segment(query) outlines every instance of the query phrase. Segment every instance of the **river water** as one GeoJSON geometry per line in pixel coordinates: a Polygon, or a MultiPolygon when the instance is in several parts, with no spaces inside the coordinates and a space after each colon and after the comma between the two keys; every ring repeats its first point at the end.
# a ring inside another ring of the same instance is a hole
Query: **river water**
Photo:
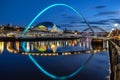
{"type": "Polygon", "coordinates": [[[52,80],[54,79],[50,77],[43,73],[32,61],[29,57],[28,55],[31,54],[32,56],[44,70],[52,74],[60,77],[61,76],[66,76],[70,74],[76,72],[74,71],[78,70],[84,63],[85,65],[82,70],[81,69],[78,73],[71,77],[64,80],[109,80],[110,74],[110,69],[109,52],[107,49],[107,41],[103,41],[104,45],[103,43],[102,45],[98,43],[97,45],[93,43],[91,43],[91,39],[76,39],[78,40],[51,41],[43,41],[25,42],[25,47],[27,51],[27,52],[24,51],[22,47],[23,42],[16,41],[12,42],[0,42],[0,66],[0,80],[52,80]],[[93,55],[92,57],[87,64],[85,64],[91,55],[93,55]],[[88,51],[82,51],[84,50],[90,50],[88,51]],[[73,51],[72,52],[72,53],[69,52],[73,51]],[[77,52],[74,51],[79,51],[77,52]]]}

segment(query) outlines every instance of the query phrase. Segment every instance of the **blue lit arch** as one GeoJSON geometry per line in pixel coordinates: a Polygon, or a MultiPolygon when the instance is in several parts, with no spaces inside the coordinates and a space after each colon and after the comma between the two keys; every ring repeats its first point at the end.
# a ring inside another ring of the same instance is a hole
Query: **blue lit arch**
{"type": "MultiPolygon", "coordinates": [[[[38,69],[44,73],[46,75],[52,78],[53,79],[61,80],[70,78],[77,74],[78,72],[82,70],[87,63],[88,63],[91,58],[92,58],[93,54],[87,59],[85,63],[81,66],[74,72],[73,73],[66,76],[64,76],[60,77],[52,74],[48,72],[39,65],[41,64],[38,64],[36,60],[33,58],[31,54],[28,55],[31,61],[36,65],[38,69]]],[[[76,10],[70,6],[65,4],[54,4],[52,5],[51,5],[47,7],[40,12],[38,14],[29,24],[23,32],[23,34],[27,32],[28,30],[38,17],[42,15],[43,13],[51,8],[58,6],[63,6],[69,8],[75,12],[80,18],[84,20],[90,29],[94,32],[92,29],[92,28],[87,22],[85,18],[76,10]]],[[[27,51],[27,49],[25,47],[25,41],[22,45],[22,49],[23,48],[26,53],[27,51]]],[[[23,35],[22,34],[22,36],[23,36],[23,35]]]]}

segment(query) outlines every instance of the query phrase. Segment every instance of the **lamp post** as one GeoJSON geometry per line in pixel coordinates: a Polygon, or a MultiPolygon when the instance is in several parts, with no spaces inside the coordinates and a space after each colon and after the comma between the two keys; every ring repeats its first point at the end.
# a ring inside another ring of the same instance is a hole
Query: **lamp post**
{"type": "Polygon", "coordinates": [[[118,26],[120,24],[116,23],[114,25],[116,28],[116,35],[118,36],[119,33],[118,26]]]}
{"type": "Polygon", "coordinates": [[[114,25],[116,28],[117,29],[119,24],[117,23],[114,24],[114,25]]]}

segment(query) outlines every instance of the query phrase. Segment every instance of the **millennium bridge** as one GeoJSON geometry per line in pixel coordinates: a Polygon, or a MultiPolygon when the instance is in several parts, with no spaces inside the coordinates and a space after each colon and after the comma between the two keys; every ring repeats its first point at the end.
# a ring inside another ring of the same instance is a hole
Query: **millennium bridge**
{"type": "MultiPolygon", "coordinates": [[[[86,39],[91,38],[93,43],[98,44],[103,44],[103,40],[106,40],[108,42],[109,50],[110,59],[111,67],[111,80],[120,80],[120,42],[119,31],[118,29],[114,30],[111,30],[109,33],[103,29],[97,26],[90,26],[89,24],[83,16],[73,8],[71,6],[64,4],[55,4],[51,5],[41,11],[30,23],[25,30],[21,33],[13,32],[11,37],[10,33],[11,34],[12,33],[6,32],[6,35],[1,36],[0,39],[1,42],[0,43],[1,47],[0,45],[0,52],[2,52],[3,48],[2,46],[4,45],[3,41],[7,41],[8,42],[6,47],[8,51],[16,53],[18,50],[19,52],[19,47],[15,46],[13,46],[14,48],[11,48],[11,46],[12,44],[19,45],[19,43],[14,43],[16,41],[38,41],[57,40],[61,40],[80,39],[81,41],[81,38],[85,38],[86,39]],[[69,8],[74,11],[77,15],[79,15],[80,19],[82,16],[82,18],[86,24],[87,24],[88,28],[83,30],[82,32],[77,34],[78,35],[74,34],[63,34],[59,33],[61,34],[55,33],[47,33],[48,35],[50,34],[53,36],[45,36],[44,33],[38,32],[28,32],[28,30],[35,20],[43,13],[49,9],[53,7],[57,7],[55,6],[63,6],[69,8]],[[101,30],[104,34],[104,36],[100,36],[102,33],[99,35],[98,36],[94,30],[94,28],[97,29],[101,30]],[[91,30],[90,34],[86,31],[91,30]],[[9,42],[9,41],[13,41],[13,43],[9,42]],[[38,36],[42,34],[43,34],[42,36],[38,36]],[[17,49],[14,49],[15,47],[17,49]],[[31,35],[33,36],[30,36],[31,35]]],[[[90,52],[94,52],[93,50],[89,50],[89,49],[81,51],[62,52],[56,53],[55,50],[55,45],[52,45],[51,47],[53,50],[53,54],[50,53],[46,54],[42,54],[36,53],[37,55],[44,56],[50,56],[67,55],[76,54],[80,54],[80,52],[85,52],[85,51],[89,53],[90,52]]],[[[22,54],[28,55],[26,54],[31,54],[33,53],[28,53],[29,48],[30,47],[25,48],[25,45],[27,45],[29,46],[29,43],[27,42],[23,42],[22,46],[24,50],[23,50],[22,54]]],[[[34,60],[31,56],[32,55],[29,55],[30,59],[34,62],[37,67],[41,69],[41,68],[34,60]]],[[[47,73],[48,76],[52,76],[51,77],[56,79],[56,76],[52,75],[47,72],[43,72],[46,73],[47,73]]],[[[74,75],[73,73],[72,75],[66,77],[68,78],[74,75]]],[[[60,77],[59,79],[64,79],[64,77],[60,77]]],[[[35,42],[35,45],[37,45],[39,44],[35,42]]],[[[67,41],[70,43],[72,42],[67,41]]],[[[46,50],[46,47],[42,47],[45,48],[46,50]]],[[[77,73],[76,71],[75,74],[77,73]]]]}

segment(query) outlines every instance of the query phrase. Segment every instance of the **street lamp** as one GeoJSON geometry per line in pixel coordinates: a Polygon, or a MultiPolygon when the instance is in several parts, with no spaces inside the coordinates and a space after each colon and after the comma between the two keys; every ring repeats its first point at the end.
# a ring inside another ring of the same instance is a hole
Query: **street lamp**
{"type": "Polygon", "coordinates": [[[114,29],[115,28],[112,28],[112,32],[114,29]]]}
{"type": "Polygon", "coordinates": [[[116,23],[114,25],[116,28],[116,35],[120,34],[119,33],[118,26],[120,24],[116,23]]]}
{"type": "Polygon", "coordinates": [[[114,25],[116,28],[117,29],[119,24],[117,23],[114,24],[114,25]]]}

